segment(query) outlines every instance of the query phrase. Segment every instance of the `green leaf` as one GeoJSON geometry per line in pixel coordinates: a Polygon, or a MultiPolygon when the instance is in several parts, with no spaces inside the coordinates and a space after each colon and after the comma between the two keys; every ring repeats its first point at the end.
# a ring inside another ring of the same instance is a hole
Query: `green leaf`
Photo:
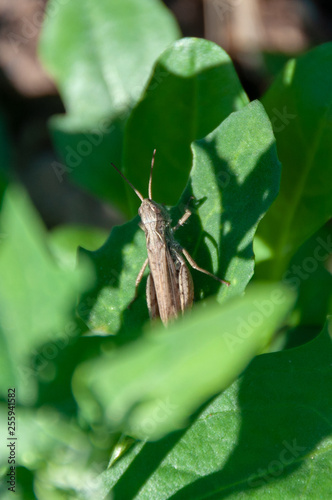
{"type": "Polygon", "coordinates": [[[325,321],[327,315],[332,313],[332,276],[329,267],[329,262],[332,252],[332,232],[329,224],[322,228],[303,244],[293,257],[287,270],[283,276],[283,283],[293,288],[298,291],[298,299],[295,307],[295,311],[298,318],[297,324],[318,327],[320,330],[325,321]]]}
{"type": "Polygon", "coordinates": [[[118,332],[136,331],[138,333],[142,324],[149,317],[142,293],[129,310],[128,306],[133,298],[135,287],[135,280],[146,257],[146,249],[144,233],[138,228],[138,217],[132,221],[120,227],[114,227],[108,239],[100,249],[93,252],[88,251],[84,249],[80,249],[79,255],[90,261],[95,270],[96,280],[95,285],[81,297],[77,312],[95,334],[114,334],[118,332]]]}
{"type": "Polygon", "coordinates": [[[123,135],[123,131],[127,113],[108,118],[100,119],[95,125],[87,125],[81,124],[81,131],[72,131],[70,126],[62,128],[63,120],[60,127],[57,117],[53,117],[49,123],[53,141],[61,159],[52,161],[51,167],[58,181],[62,183],[65,176],[69,175],[75,182],[99,197],[110,202],[126,214],[130,213],[126,202],[125,191],[122,180],[115,172],[110,163],[121,164],[123,135]]]}
{"type": "Polygon", "coordinates": [[[138,98],[148,78],[153,63],[159,55],[179,34],[176,23],[172,15],[159,0],[146,0],[142,2],[138,0],[101,0],[97,2],[90,0],[72,0],[59,5],[58,0],[52,0],[48,3],[40,46],[40,53],[45,66],[58,84],[67,112],[75,118],[80,128],[85,121],[89,123],[106,116],[111,116],[127,107],[138,98]]]}
{"type": "Polygon", "coordinates": [[[330,43],[318,47],[297,59],[291,60],[269,90],[263,99],[263,103],[272,123],[277,142],[278,154],[283,166],[280,194],[267,216],[260,225],[258,235],[271,247],[274,257],[268,264],[261,267],[259,275],[279,279],[289,263],[290,259],[300,245],[323,225],[332,215],[332,192],[331,173],[332,151],[330,145],[332,129],[332,89],[330,83],[332,76],[332,44],[330,43]]]}
{"type": "Polygon", "coordinates": [[[57,83],[67,114],[53,117],[50,124],[54,142],[64,164],[54,161],[52,167],[60,182],[66,172],[81,185],[103,198],[113,202],[126,213],[125,192],[122,184],[113,171],[110,162],[121,165],[123,131],[129,110],[138,99],[149,77],[155,60],[168,45],[181,35],[172,15],[159,0],[100,0],[96,2],[89,0],[80,1],[76,0],[59,4],[58,0],[52,0],[48,3],[39,50],[45,67],[57,83]]]}
{"type": "MultiPolygon", "coordinates": [[[[252,242],[257,225],[277,194],[279,186],[280,166],[276,154],[274,139],[269,121],[261,104],[256,101],[236,113],[231,114],[225,121],[203,140],[193,143],[194,162],[189,183],[177,208],[172,211],[174,225],[184,212],[184,207],[193,194],[196,200],[195,212],[185,227],[178,230],[176,237],[189,252],[200,266],[231,282],[231,287],[222,286],[210,277],[196,271],[192,272],[195,288],[195,299],[201,299],[219,291],[219,300],[242,293],[253,273],[254,266],[252,242]]],[[[82,299],[79,310],[82,317],[96,333],[110,333],[134,331],[139,334],[139,328],[148,316],[141,290],[139,300],[127,309],[134,295],[135,279],[146,257],[146,247],[144,233],[138,227],[136,219],[126,225],[114,229],[105,245],[96,252],[83,252],[95,266],[97,278],[96,286],[82,299]]]]}
{"type": "MultiPolygon", "coordinates": [[[[83,500],[89,500],[93,498],[100,498],[102,482],[99,476],[108,463],[103,456],[102,446],[93,446],[88,434],[80,429],[75,418],[64,416],[61,412],[50,406],[44,406],[37,409],[19,407],[17,413],[17,425],[19,429],[19,436],[15,459],[16,473],[15,497],[24,500],[41,499],[58,500],[73,498],[83,500]],[[28,487],[26,474],[22,474],[26,470],[33,471],[33,477],[29,482],[36,495],[27,496],[28,487]]],[[[11,500],[12,496],[12,491],[6,496],[8,476],[4,475],[0,485],[0,491],[1,499],[11,500]]],[[[8,465],[8,448],[2,447],[0,454],[0,462],[2,467],[8,465]]],[[[8,408],[3,403],[0,407],[0,419],[8,419],[8,408]]],[[[103,442],[109,446],[111,441],[109,436],[103,436],[103,442]]]]}
{"type": "Polygon", "coordinates": [[[143,438],[148,437],[154,439],[185,425],[189,416],[203,403],[213,395],[226,388],[245,367],[256,353],[262,350],[292,305],[293,297],[288,290],[275,284],[257,286],[248,291],[244,297],[238,297],[226,303],[223,308],[214,302],[199,308],[190,315],[172,325],[166,333],[162,327],[130,345],[80,366],[76,371],[73,381],[74,394],[85,417],[94,424],[100,420],[102,409],[107,425],[114,429],[124,425],[126,433],[143,438]]]}
{"type": "MultiPolygon", "coordinates": [[[[153,198],[169,205],[176,204],[186,184],[192,162],[192,154],[190,148],[192,142],[205,136],[217,127],[230,113],[243,107],[248,103],[248,99],[240,83],[229,56],[218,46],[210,41],[193,38],[187,38],[176,42],[164,52],[158,60],[149,83],[140,101],[133,110],[126,126],[124,150],[124,170],[137,189],[146,195],[152,152],[157,149],[154,174],[153,198]]],[[[133,202],[133,195],[129,192],[129,202],[137,208],[137,203],[133,202]]]]}
{"type": "Polygon", "coordinates": [[[32,360],[37,354],[40,347],[48,342],[48,349],[41,354],[41,359],[48,363],[57,349],[55,342],[70,336],[75,337],[78,332],[67,330],[72,323],[71,317],[77,296],[91,281],[90,269],[84,265],[76,272],[61,269],[55,264],[46,245],[45,231],[26,194],[21,187],[14,186],[7,190],[3,206],[1,221],[1,230],[5,237],[1,245],[0,260],[1,285],[0,290],[0,320],[1,392],[6,391],[8,387],[15,387],[18,393],[18,401],[25,404],[34,402],[36,397],[37,372],[32,365],[32,360]]]}
{"type": "MultiPolygon", "coordinates": [[[[0,209],[1,207],[3,198],[8,182],[10,174],[10,169],[12,157],[12,150],[10,140],[8,135],[5,120],[3,114],[0,109],[0,209]]],[[[0,233],[0,243],[3,236],[0,233]]]]}
{"type": "MultiPolygon", "coordinates": [[[[258,223],[268,209],[278,193],[280,178],[280,165],[276,152],[275,142],[270,123],[262,106],[257,100],[238,112],[234,113],[211,134],[194,144],[194,166],[192,176],[192,188],[190,192],[198,200],[206,200],[197,211],[202,229],[201,234],[193,231],[196,247],[202,238],[212,258],[214,269],[218,269],[217,274],[231,282],[231,286],[219,288],[219,299],[242,293],[253,274],[254,268],[253,239],[258,223]],[[205,239],[204,231],[209,235],[205,239]]],[[[199,275],[199,279],[206,281],[205,277],[199,275]]]]}
{"type": "Polygon", "coordinates": [[[66,267],[70,269],[74,269],[76,265],[77,255],[77,250],[80,245],[90,250],[96,249],[102,245],[107,238],[106,230],[100,228],[66,225],[54,228],[49,234],[48,243],[54,256],[62,267],[66,267]]]}
{"type": "MultiPolygon", "coordinates": [[[[260,356],[254,359],[241,378],[205,408],[186,431],[177,432],[155,443],[139,443],[102,475],[105,483],[105,493],[112,489],[113,498],[157,499],[174,498],[178,499],[267,498],[291,500],[295,498],[329,498],[332,468],[331,445],[332,372],[331,365],[332,348],[331,344],[332,326],[330,322],[315,340],[299,348],[260,356]]],[[[200,375],[193,384],[200,380],[200,375]]]]}

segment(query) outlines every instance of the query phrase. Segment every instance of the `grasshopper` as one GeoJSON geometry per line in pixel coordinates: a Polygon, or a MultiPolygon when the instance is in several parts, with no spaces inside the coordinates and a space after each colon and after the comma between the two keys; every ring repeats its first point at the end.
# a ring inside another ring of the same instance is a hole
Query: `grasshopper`
{"type": "Polygon", "coordinates": [[[171,219],[165,207],[152,200],[152,175],[156,150],[153,150],[148,188],[148,198],[144,198],[141,193],[137,190],[117,167],[112,162],[112,165],[130,186],[141,200],[141,205],[138,211],[141,219],[140,226],[145,232],[147,252],[148,256],[139,273],[136,280],[134,301],[137,297],[138,287],[142,279],[145,269],[149,264],[150,273],[147,280],[146,292],[147,304],[151,319],[160,318],[164,325],[192,306],[194,295],[193,281],[185,260],[196,270],[206,274],[218,281],[229,286],[230,282],[221,279],[202,268],[198,266],[190,255],[174,238],[173,233],[187,221],[191,215],[190,210],[186,209],[184,214],[175,226],[171,228],[171,219]]]}

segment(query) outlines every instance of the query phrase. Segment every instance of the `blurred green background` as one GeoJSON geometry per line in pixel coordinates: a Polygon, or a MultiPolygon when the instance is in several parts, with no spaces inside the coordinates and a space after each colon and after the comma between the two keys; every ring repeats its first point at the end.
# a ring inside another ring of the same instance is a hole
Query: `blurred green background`
{"type": "Polygon", "coordinates": [[[1,215],[0,238],[0,305],[1,473],[0,498],[12,498],[6,486],[8,413],[7,389],[15,386],[17,437],[16,497],[26,500],[108,498],[161,498],[201,498],[203,494],[214,498],[250,496],[294,499],[305,487],[308,496],[328,498],[331,442],[331,324],[324,321],[332,311],[331,207],[332,193],[331,153],[332,47],[332,6],[324,1],[151,0],[22,1],[17,5],[7,0],[0,2],[0,187],[1,215]],[[157,147],[154,198],[172,207],[173,217],[178,219],[192,193],[199,201],[194,207],[193,222],[178,235],[203,265],[233,282],[229,291],[194,273],[195,300],[206,299],[190,317],[178,322],[167,336],[159,327],[157,337],[150,334],[143,294],[129,313],[127,307],[133,292],[132,285],[145,250],[143,233],[137,229],[137,219],[109,231],[137,214],[138,201],[111,166],[111,161],[123,169],[135,186],[145,194],[151,153],[157,147]],[[249,334],[245,341],[237,334],[258,304],[276,295],[283,297],[249,334]],[[280,459],[296,440],[298,446],[286,465],[280,459]],[[242,293],[251,279],[254,285],[243,298],[242,293]],[[134,439],[148,437],[156,441],[146,443],[134,439]],[[258,221],[267,212],[254,239],[258,221]],[[305,483],[310,469],[312,483],[305,483]]]}

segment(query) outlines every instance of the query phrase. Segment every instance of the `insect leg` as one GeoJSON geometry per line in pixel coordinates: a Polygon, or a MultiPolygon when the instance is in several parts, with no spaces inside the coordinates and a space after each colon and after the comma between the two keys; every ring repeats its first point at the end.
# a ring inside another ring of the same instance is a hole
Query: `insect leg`
{"type": "Polygon", "coordinates": [[[191,275],[184,258],[176,252],[177,259],[180,263],[180,267],[178,271],[178,276],[179,292],[181,309],[182,313],[187,309],[191,308],[193,302],[194,296],[194,287],[191,275]]]}
{"type": "Polygon", "coordinates": [[[192,212],[188,209],[187,208],[184,214],[179,220],[176,225],[176,226],[173,227],[172,230],[175,231],[185,223],[189,218],[192,214],[192,212]]]}
{"type": "Polygon", "coordinates": [[[228,287],[230,284],[230,282],[225,280],[223,280],[218,277],[214,275],[208,271],[198,266],[197,264],[186,250],[182,248],[181,250],[183,254],[184,255],[191,266],[198,271],[210,276],[216,280],[227,285],[228,287]]]}
{"type": "Polygon", "coordinates": [[[133,298],[128,306],[129,309],[130,307],[135,300],[137,299],[138,291],[138,287],[141,281],[145,270],[148,264],[148,258],[147,258],[144,263],[142,267],[137,276],[135,284],[135,293],[134,298],[133,298]]]}
{"type": "Polygon", "coordinates": [[[188,201],[185,208],[185,212],[183,216],[179,219],[178,223],[172,228],[173,232],[177,230],[180,227],[185,224],[185,223],[189,218],[192,214],[188,207],[189,207],[190,201],[196,197],[192,196],[191,196],[188,201]]]}

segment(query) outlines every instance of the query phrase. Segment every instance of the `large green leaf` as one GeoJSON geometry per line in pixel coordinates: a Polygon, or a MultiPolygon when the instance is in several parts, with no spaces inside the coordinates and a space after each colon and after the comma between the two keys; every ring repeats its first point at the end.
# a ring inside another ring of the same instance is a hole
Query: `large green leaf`
{"type": "Polygon", "coordinates": [[[91,279],[91,275],[85,267],[77,271],[64,270],[56,265],[46,245],[45,231],[26,194],[21,187],[15,186],[7,190],[4,200],[1,221],[1,231],[4,236],[0,253],[0,273],[1,277],[0,296],[0,339],[1,393],[6,394],[8,387],[15,387],[18,393],[17,398],[19,402],[31,404],[35,401],[38,369],[40,363],[49,363],[70,338],[75,338],[80,332],[72,328],[71,314],[75,306],[77,293],[83,290],[91,279]],[[37,350],[46,344],[44,352],[37,350]],[[34,363],[34,357],[39,358],[34,363]]]}
{"type": "MultiPolygon", "coordinates": [[[[173,221],[177,221],[184,211],[184,206],[193,194],[196,199],[194,213],[186,226],[178,230],[177,237],[180,242],[192,255],[199,265],[230,281],[232,285],[227,288],[204,274],[193,271],[196,300],[218,292],[220,300],[243,292],[253,273],[254,265],[252,243],[257,224],[278,193],[280,172],[271,125],[261,104],[256,101],[230,116],[206,138],[193,144],[194,162],[189,183],[177,208],[172,211],[173,221]]],[[[80,307],[81,316],[95,332],[112,333],[134,330],[138,333],[140,325],[148,317],[142,291],[138,301],[132,305],[131,310],[127,308],[133,298],[135,279],[146,257],[145,238],[136,219],[126,225],[114,229],[105,245],[95,252],[84,252],[94,263],[98,280],[95,287],[82,300],[80,307]]]]}
{"type": "MultiPolygon", "coordinates": [[[[248,103],[248,99],[242,88],[229,56],[217,45],[207,40],[189,38],[176,41],[158,60],[151,79],[140,101],[133,110],[126,126],[124,150],[124,169],[133,184],[145,195],[147,194],[147,182],[153,149],[157,149],[153,191],[155,200],[170,205],[176,203],[186,184],[192,163],[191,143],[196,140],[202,138],[217,127],[230,113],[243,107],[248,103]]],[[[137,208],[137,203],[132,203],[133,198],[130,192],[129,201],[137,208]]]]}
{"type": "Polygon", "coordinates": [[[226,388],[244,368],[256,353],[263,349],[292,305],[292,294],[286,289],[274,284],[257,286],[248,291],[244,297],[238,297],[225,303],[223,308],[214,302],[199,308],[189,316],[171,326],[167,332],[162,327],[130,345],[111,353],[99,357],[78,367],[73,380],[74,394],[82,410],[83,415],[94,424],[101,421],[101,409],[107,424],[112,430],[124,425],[128,433],[141,438],[147,437],[155,439],[186,424],[187,418],[203,403],[216,393],[226,388]]]}
{"type": "MultiPolygon", "coordinates": [[[[197,211],[202,229],[201,235],[193,231],[196,253],[197,245],[203,240],[211,256],[214,269],[218,269],[217,274],[224,277],[232,283],[230,287],[220,287],[219,292],[219,299],[243,292],[254,271],[253,239],[258,223],[269,208],[278,193],[280,178],[280,165],[276,152],[275,141],[268,118],[259,102],[255,101],[242,110],[233,114],[218,127],[212,134],[194,144],[194,165],[192,177],[192,189],[187,194],[193,194],[197,200],[206,200],[197,211]],[[208,228],[207,235],[203,233],[208,228]]],[[[203,287],[203,279],[206,284],[205,277],[198,275],[203,287]]]]}
{"type": "Polygon", "coordinates": [[[159,55],[179,34],[174,18],[159,0],[146,0],[142,2],[138,0],[100,0],[96,3],[92,0],[73,0],[60,4],[55,0],[51,0],[48,4],[44,23],[40,48],[40,52],[44,65],[55,79],[60,90],[67,112],[74,117],[79,128],[85,123],[95,123],[95,119],[113,115],[137,100],[149,76],[152,65],[159,55]]]}
{"type": "Polygon", "coordinates": [[[66,172],[80,184],[105,199],[112,200],[126,213],[126,206],[123,202],[125,192],[119,180],[114,174],[109,162],[121,163],[123,131],[128,111],[138,99],[150,75],[153,64],[162,51],[180,35],[176,21],[160,0],[100,0],[96,2],[90,0],[62,2],[51,0],[47,6],[40,46],[41,58],[46,68],[56,81],[66,109],[67,115],[54,117],[50,123],[55,145],[64,164],[53,162],[53,168],[60,182],[66,172]]]}
{"type": "MultiPolygon", "coordinates": [[[[331,322],[315,340],[301,347],[287,351],[259,356],[250,365],[241,378],[203,410],[201,414],[185,432],[179,431],[155,443],[139,443],[134,447],[109,470],[104,473],[105,493],[111,490],[114,500],[125,498],[150,499],[175,499],[267,498],[291,500],[295,498],[329,498],[332,458],[331,454],[332,384],[331,358],[332,354],[332,327],[331,322]]],[[[195,386],[200,376],[191,381],[195,386]]]]}
{"type": "Polygon", "coordinates": [[[331,173],[332,155],[331,141],[332,123],[332,43],[316,48],[298,59],[290,61],[264,97],[263,102],[272,123],[277,142],[278,154],[283,166],[280,194],[267,216],[260,225],[258,234],[270,247],[274,259],[261,267],[260,276],[280,278],[297,248],[332,216],[332,177],[331,173]]]}

